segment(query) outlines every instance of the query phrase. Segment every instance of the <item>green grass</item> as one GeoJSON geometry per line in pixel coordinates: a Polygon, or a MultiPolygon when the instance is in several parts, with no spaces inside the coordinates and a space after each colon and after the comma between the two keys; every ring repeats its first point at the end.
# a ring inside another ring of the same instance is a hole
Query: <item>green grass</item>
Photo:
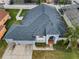
{"type": "Polygon", "coordinates": [[[32,59],[79,59],[79,53],[73,52],[69,52],[57,50],[53,50],[55,51],[33,51],[33,54],[32,59]]]}
{"type": "Polygon", "coordinates": [[[29,10],[27,9],[28,10],[24,9],[21,14],[20,16],[25,16],[26,12],[27,14],[29,10]]]}
{"type": "Polygon", "coordinates": [[[0,59],[2,58],[3,52],[4,54],[6,47],[7,49],[7,44],[5,40],[0,40],[0,59]]]}
{"type": "Polygon", "coordinates": [[[16,16],[19,10],[17,9],[9,9],[5,10],[8,11],[11,17],[11,19],[10,19],[6,22],[6,26],[8,30],[12,24],[16,21],[16,16]]]}
{"type": "MultiPolygon", "coordinates": [[[[15,23],[16,24],[20,24],[21,23],[20,19],[19,21],[16,20],[16,16],[19,11],[19,9],[9,9],[5,10],[8,11],[11,17],[11,19],[10,19],[6,22],[6,26],[8,30],[11,26],[11,25],[15,23]]],[[[21,14],[21,16],[23,16],[29,11],[25,9],[24,9],[21,14]]]]}

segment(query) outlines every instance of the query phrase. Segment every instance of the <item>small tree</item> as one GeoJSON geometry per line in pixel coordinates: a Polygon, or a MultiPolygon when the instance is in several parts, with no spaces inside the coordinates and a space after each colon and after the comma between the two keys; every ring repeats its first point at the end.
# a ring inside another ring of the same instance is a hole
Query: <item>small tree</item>
{"type": "Polygon", "coordinates": [[[77,27],[74,29],[70,27],[70,29],[69,27],[65,35],[68,39],[70,41],[68,45],[67,47],[70,48],[68,46],[71,46],[72,50],[73,49],[77,47],[77,40],[79,37],[79,27],[77,27]]]}
{"type": "Polygon", "coordinates": [[[37,0],[37,4],[41,4],[43,1],[44,0],[37,0]]]}

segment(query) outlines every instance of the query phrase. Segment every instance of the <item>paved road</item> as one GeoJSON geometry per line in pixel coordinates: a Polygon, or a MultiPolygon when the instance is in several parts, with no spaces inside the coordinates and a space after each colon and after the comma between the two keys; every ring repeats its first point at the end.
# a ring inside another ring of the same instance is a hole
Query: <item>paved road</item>
{"type": "Polygon", "coordinates": [[[3,56],[2,59],[32,59],[32,45],[18,45],[12,50],[11,51],[10,47],[8,47],[3,56]]]}

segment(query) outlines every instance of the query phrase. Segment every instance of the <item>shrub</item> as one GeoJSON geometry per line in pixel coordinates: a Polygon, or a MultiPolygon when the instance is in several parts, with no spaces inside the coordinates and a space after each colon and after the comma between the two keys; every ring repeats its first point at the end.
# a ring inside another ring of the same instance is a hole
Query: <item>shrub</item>
{"type": "Polygon", "coordinates": [[[58,42],[57,40],[57,45],[62,46],[64,42],[64,40],[59,40],[58,42]]]}
{"type": "Polygon", "coordinates": [[[35,43],[36,47],[46,47],[46,43],[35,43]]]}
{"type": "Polygon", "coordinates": [[[0,40],[0,48],[7,45],[6,41],[4,40],[0,40]]]}

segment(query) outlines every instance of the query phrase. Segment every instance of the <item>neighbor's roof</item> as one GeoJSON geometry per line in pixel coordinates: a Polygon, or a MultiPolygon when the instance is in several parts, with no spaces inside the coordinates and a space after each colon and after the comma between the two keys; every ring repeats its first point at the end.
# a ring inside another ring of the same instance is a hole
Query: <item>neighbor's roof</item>
{"type": "Polygon", "coordinates": [[[30,3],[34,3],[38,1],[36,0],[12,0],[13,2],[13,4],[23,4],[30,3]]]}
{"type": "Polygon", "coordinates": [[[3,29],[5,26],[6,25],[1,25],[0,27],[0,31],[3,30],[3,29]]]}
{"type": "Polygon", "coordinates": [[[2,20],[7,14],[7,12],[3,10],[0,10],[0,20],[2,20]]]}
{"type": "Polygon", "coordinates": [[[32,9],[28,14],[27,16],[26,14],[23,20],[21,25],[16,25],[15,27],[15,25],[11,27],[9,31],[7,33],[5,37],[7,39],[22,40],[34,40],[35,37],[33,36],[40,35],[44,35],[42,36],[49,34],[59,34],[60,36],[63,35],[66,29],[66,26],[62,19],[58,13],[55,7],[51,7],[46,5],[41,5],[37,7],[32,9]]]}
{"type": "Polygon", "coordinates": [[[64,12],[66,16],[67,16],[74,26],[78,25],[79,27],[79,5],[71,5],[67,7],[63,7],[66,9],[64,12]]]}

